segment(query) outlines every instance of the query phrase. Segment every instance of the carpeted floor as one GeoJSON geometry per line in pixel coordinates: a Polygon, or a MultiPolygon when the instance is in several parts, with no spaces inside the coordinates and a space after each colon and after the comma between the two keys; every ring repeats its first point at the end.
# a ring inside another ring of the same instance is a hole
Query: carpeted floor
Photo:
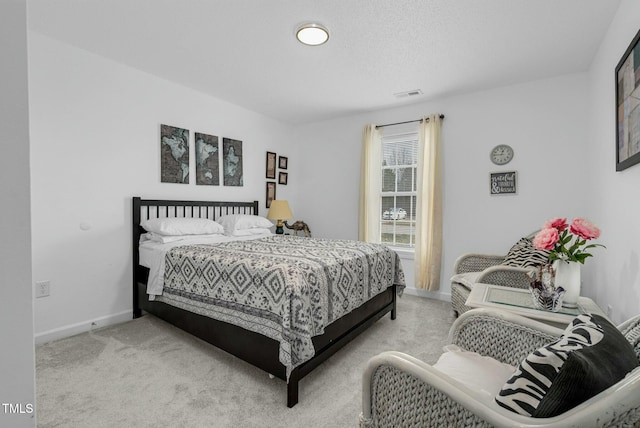
{"type": "Polygon", "coordinates": [[[264,372],[150,315],[124,323],[38,346],[36,352],[37,421],[39,427],[304,427],[356,427],[361,409],[361,375],[368,359],[384,350],[399,350],[432,364],[439,356],[454,318],[450,303],[405,295],[398,300],[398,318],[394,321],[387,315],[325,362],[300,382],[300,402],[292,409],[286,408],[286,386],[283,380],[272,379],[264,372]]]}

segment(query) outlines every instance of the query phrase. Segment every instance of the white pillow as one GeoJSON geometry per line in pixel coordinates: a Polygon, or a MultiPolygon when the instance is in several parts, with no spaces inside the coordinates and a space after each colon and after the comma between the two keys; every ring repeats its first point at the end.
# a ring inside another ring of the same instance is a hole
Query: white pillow
{"type": "Polygon", "coordinates": [[[236,237],[245,236],[269,235],[273,234],[271,230],[267,228],[251,228],[253,229],[236,230],[230,235],[233,236],[238,236],[236,237]]]}
{"type": "Polygon", "coordinates": [[[478,278],[482,272],[467,272],[465,273],[457,274],[451,277],[450,281],[458,283],[463,285],[472,290],[474,284],[476,283],[478,278]]]}
{"type": "Polygon", "coordinates": [[[141,226],[148,232],[152,232],[161,235],[175,236],[178,235],[190,235],[219,234],[224,233],[223,227],[219,224],[209,219],[201,218],[156,218],[148,220],[142,222],[141,226]]]}
{"type": "Polygon", "coordinates": [[[487,398],[492,400],[502,388],[507,380],[511,378],[516,368],[510,365],[480,354],[463,350],[455,345],[449,345],[444,347],[444,352],[433,366],[435,368],[468,387],[473,390],[485,394],[487,398]]]}
{"type": "Polygon", "coordinates": [[[217,237],[221,236],[221,233],[211,234],[187,235],[160,235],[152,232],[146,233],[147,239],[154,242],[165,243],[169,243],[183,240],[187,239],[200,238],[206,238],[217,237]]]}
{"type": "Polygon", "coordinates": [[[269,220],[261,216],[240,214],[221,216],[217,221],[219,223],[223,226],[226,234],[231,235],[237,230],[243,230],[257,228],[270,228],[275,225],[269,220]]]}

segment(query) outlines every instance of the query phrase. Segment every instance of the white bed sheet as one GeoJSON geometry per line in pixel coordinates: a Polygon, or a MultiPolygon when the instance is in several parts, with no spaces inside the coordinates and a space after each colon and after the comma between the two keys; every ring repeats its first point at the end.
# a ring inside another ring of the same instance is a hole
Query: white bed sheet
{"type": "Polygon", "coordinates": [[[145,233],[141,237],[139,247],[139,265],[149,268],[149,275],[147,283],[147,292],[150,300],[154,300],[156,295],[161,295],[164,287],[164,282],[165,260],[166,252],[175,247],[189,245],[194,245],[205,244],[210,245],[233,241],[258,239],[271,235],[266,234],[236,237],[237,236],[218,235],[198,236],[168,243],[162,243],[149,240],[145,233]]]}

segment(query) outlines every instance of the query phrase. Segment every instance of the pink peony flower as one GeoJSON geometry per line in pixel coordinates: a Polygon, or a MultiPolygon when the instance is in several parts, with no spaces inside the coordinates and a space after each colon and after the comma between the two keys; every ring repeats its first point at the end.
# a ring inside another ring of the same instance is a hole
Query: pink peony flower
{"type": "Polygon", "coordinates": [[[559,241],[559,234],[557,229],[553,227],[545,227],[535,236],[533,240],[533,244],[536,249],[543,250],[550,250],[554,249],[555,244],[559,241]]]}
{"type": "Polygon", "coordinates": [[[542,225],[542,229],[553,228],[557,229],[560,232],[566,230],[568,226],[566,218],[557,218],[549,220],[542,225]]]}
{"type": "Polygon", "coordinates": [[[577,218],[573,220],[570,226],[570,230],[573,234],[577,235],[586,240],[596,239],[600,236],[600,232],[599,228],[587,220],[582,218],[577,218]]]}
{"type": "Polygon", "coordinates": [[[587,244],[586,240],[597,239],[600,235],[600,231],[594,224],[583,218],[575,218],[568,227],[566,218],[554,218],[545,222],[540,232],[534,237],[533,244],[536,249],[549,251],[548,260],[552,262],[559,260],[574,262],[584,263],[587,258],[593,256],[588,252],[591,248],[598,247],[607,248],[600,244],[587,244]]]}

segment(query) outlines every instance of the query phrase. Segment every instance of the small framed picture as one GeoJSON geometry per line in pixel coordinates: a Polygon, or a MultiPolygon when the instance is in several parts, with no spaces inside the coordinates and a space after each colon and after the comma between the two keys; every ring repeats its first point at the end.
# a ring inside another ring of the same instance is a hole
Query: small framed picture
{"type": "Polygon", "coordinates": [[[288,157],[280,156],[279,159],[279,168],[282,169],[287,169],[288,165],[288,157]]]}
{"type": "Polygon", "coordinates": [[[496,172],[490,173],[490,194],[492,195],[517,194],[517,175],[516,171],[510,171],[508,172],[496,172]]]}
{"type": "Polygon", "coordinates": [[[276,153],[271,152],[267,152],[266,155],[266,178],[269,179],[275,179],[276,177],[276,153]]]}
{"type": "Polygon", "coordinates": [[[276,199],[276,183],[274,182],[267,182],[266,185],[266,208],[270,208],[271,204],[272,201],[276,199]]]}
{"type": "Polygon", "coordinates": [[[279,179],[278,183],[283,185],[287,185],[288,179],[288,173],[283,172],[279,172],[279,179]]]}

